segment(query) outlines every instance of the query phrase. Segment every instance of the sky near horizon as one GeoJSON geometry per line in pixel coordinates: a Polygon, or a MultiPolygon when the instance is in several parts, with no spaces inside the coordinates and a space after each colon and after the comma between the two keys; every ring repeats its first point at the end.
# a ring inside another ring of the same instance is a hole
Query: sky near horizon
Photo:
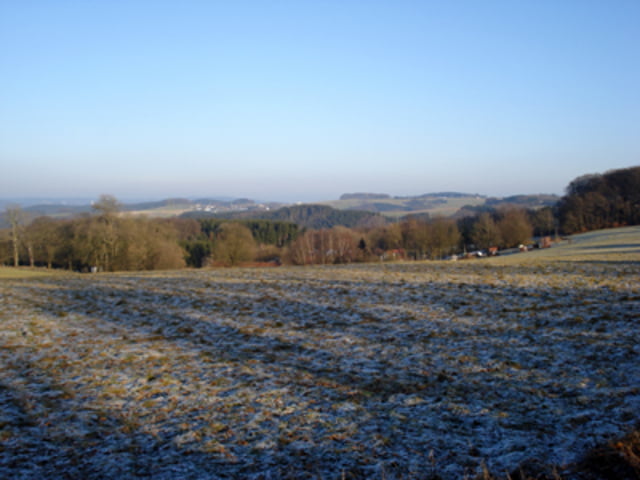
{"type": "Polygon", "coordinates": [[[410,1],[344,0],[288,1],[196,1],[130,0],[94,1],[0,0],[0,197],[97,197],[104,192],[123,198],[226,196],[278,201],[330,200],[346,192],[377,192],[403,196],[448,190],[499,196],[526,193],[562,193],[569,182],[580,175],[640,164],[640,0],[410,1]]]}

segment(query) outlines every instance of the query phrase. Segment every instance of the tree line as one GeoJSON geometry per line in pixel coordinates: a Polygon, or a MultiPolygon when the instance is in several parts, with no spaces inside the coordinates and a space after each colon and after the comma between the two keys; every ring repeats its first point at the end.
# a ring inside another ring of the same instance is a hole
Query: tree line
{"type": "Polygon", "coordinates": [[[267,219],[182,218],[156,219],[128,216],[121,211],[121,206],[113,196],[103,195],[93,206],[93,213],[63,220],[46,217],[30,219],[17,207],[6,209],[5,216],[10,227],[0,231],[0,264],[40,266],[81,271],[151,270],[214,266],[231,266],[254,262],[295,265],[344,263],[400,259],[440,259],[455,254],[491,248],[510,248],[531,242],[532,238],[640,223],[640,166],[579,177],[570,183],[564,196],[555,207],[526,209],[515,206],[483,206],[462,208],[456,217],[447,218],[413,215],[394,222],[379,215],[362,217],[361,213],[335,213],[325,206],[303,206],[286,209],[275,218],[267,219]],[[301,222],[305,212],[313,222],[301,222]],[[344,222],[339,224],[328,222],[328,218],[344,222]]]}
{"type": "Polygon", "coordinates": [[[584,175],[573,180],[566,189],[566,194],[559,202],[557,206],[557,215],[563,232],[569,234],[627,225],[640,225],[640,166],[614,170],[601,174],[594,174],[584,175]]]}
{"type": "Polygon", "coordinates": [[[29,222],[26,214],[17,207],[7,208],[7,216],[11,226],[0,240],[0,254],[4,253],[3,264],[41,266],[81,271],[96,269],[107,271],[128,270],[146,270],[180,268],[185,265],[183,251],[176,242],[176,231],[171,223],[140,218],[124,217],[119,215],[119,204],[114,197],[104,196],[93,206],[95,213],[82,215],[72,219],[59,220],[44,216],[29,222]],[[9,262],[7,262],[7,252],[11,253],[9,262]]]}
{"type": "Polygon", "coordinates": [[[468,248],[484,248],[494,245],[506,247],[529,241],[534,230],[530,214],[523,210],[508,210],[459,219],[412,217],[396,222],[349,228],[342,225],[325,228],[303,228],[292,222],[265,220],[240,220],[176,218],[154,219],[124,215],[116,198],[104,194],[93,206],[93,213],[63,220],[40,216],[30,222],[19,208],[9,208],[6,213],[11,227],[0,232],[0,263],[7,265],[24,265],[66,269],[76,271],[113,271],[175,269],[184,267],[231,266],[252,262],[288,263],[298,265],[346,263],[398,258],[415,259],[439,259],[468,248]]]}
{"type": "Polygon", "coordinates": [[[153,219],[122,214],[120,203],[112,196],[104,195],[92,206],[94,214],[84,214],[72,219],[61,220],[45,216],[31,219],[18,207],[8,207],[5,215],[11,227],[0,231],[0,264],[17,266],[24,265],[66,269],[76,271],[111,271],[172,269],[213,265],[236,265],[243,262],[264,259],[268,261],[277,260],[280,251],[288,246],[298,235],[299,227],[292,223],[261,220],[229,221],[210,219],[199,220],[184,218],[153,219]]]}

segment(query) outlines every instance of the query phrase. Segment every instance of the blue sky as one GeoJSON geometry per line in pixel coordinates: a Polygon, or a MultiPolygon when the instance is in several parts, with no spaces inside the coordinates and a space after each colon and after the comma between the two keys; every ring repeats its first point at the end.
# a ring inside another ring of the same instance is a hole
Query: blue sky
{"type": "Polygon", "coordinates": [[[500,196],[522,193],[559,193],[578,175],[640,164],[640,1],[634,0],[439,1],[172,1],[120,0],[100,1],[0,0],[0,196],[94,196],[107,192],[122,198],[162,198],[170,196],[235,196],[267,200],[306,201],[332,199],[345,192],[363,191],[407,195],[441,191],[459,191],[500,196]]]}

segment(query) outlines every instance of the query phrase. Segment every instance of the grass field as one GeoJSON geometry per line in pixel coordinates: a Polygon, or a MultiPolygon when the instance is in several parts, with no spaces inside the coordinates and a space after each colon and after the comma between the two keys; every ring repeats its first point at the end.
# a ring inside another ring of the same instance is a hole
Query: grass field
{"type": "Polygon", "coordinates": [[[304,479],[309,478],[444,479],[481,478],[485,467],[497,475],[533,462],[572,480],[581,455],[636,428],[640,409],[640,346],[637,339],[640,304],[640,228],[585,234],[547,250],[482,260],[259,269],[231,269],[145,273],[41,276],[10,278],[0,269],[0,478],[304,479]]]}
{"type": "Polygon", "coordinates": [[[607,262],[636,263],[640,262],[640,226],[629,227],[597,231],[573,236],[560,242],[549,249],[533,250],[524,254],[511,255],[489,259],[495,263],[510,264],[562,262],[595,262],[600,261],[607,262]]]}
{"type": "Polygon", "coordinates": [[[192,205],[170,205],[166,206],[144,210],[134,210],[128,211],[123,215],[128,216],[140,216],[152,218],[169,218],[179,216],[184,213],[193,211],[194,209],[192,205]]]}
{"type": "Polygon", "coordinates": [[[7,267],[0,266],[0,282],[4,279],[26,279],[47,276],[56,275],[60,272],[38,268],[34,269],[27,267],[21,267],[17,268],[7,267]]]}

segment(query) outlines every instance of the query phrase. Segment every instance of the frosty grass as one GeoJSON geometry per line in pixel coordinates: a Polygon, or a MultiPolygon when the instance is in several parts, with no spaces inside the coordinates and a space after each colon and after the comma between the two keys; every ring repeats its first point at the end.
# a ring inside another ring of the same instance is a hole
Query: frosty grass
{"type": "Polygon", "coordinates": [[[434,471],[447,480],[480,473],[483,463],[493,472],[509,471],[530,458],[563,466],[591,447],[628,430],[637,422],[640,409],[640,268],[637,262],[583,262],[507,265],[478,261],[453,263],[415,263],[334,267],[186,271],[158,274],[73,275],[0,281],[0,478],[150,478],[157,479],[192,478],[424,478],[434,471]]]}

